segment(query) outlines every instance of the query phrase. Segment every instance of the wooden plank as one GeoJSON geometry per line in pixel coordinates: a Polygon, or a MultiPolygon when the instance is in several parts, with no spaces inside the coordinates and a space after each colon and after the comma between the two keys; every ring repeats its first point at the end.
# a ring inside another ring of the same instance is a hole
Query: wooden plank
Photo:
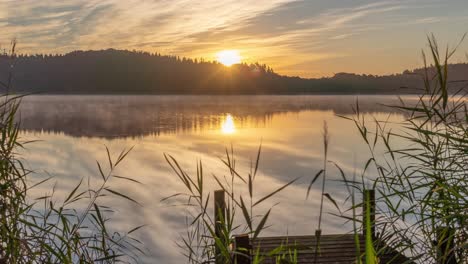
{"type": "Polygon", "coordinates": [[[251,253],[252,255],[250,240],[249,236],[246,234],[242,235],[235,236],[235,263],[238,264],[251,264],[251,253]]]}
{"type": "MultiPolygon", "coordinates": [[[[288,249],[296,250],[299,264],[305,264],[314,263],[316,237],[312,235],[310,236],[293,236],[283,237],[279,236],[271,237],[261,237],[256,239],[252,245],[253,248],[252,252],[256,252],[257,248],[261,254],[266,254],[270,251],[281,246],[285,246],[285,251],[276,256],[282,255],[282,253],[288,253],[288,249]]],[[[338,234],[336,235],[322,235],[320,245],[320,254],[317,258],[317,264],[328,264],[335,263],[339,264],[343,263],[354,263],[357,257],[354,234],[338,234]]],[[[394,263],[409,263],[406,257],[391,248],[387,248],[381,257],[381,264],[394,263]]],[[[265,261],[265,264],[276,264],[275,259],[275,255],[265,261]]],[[[359,234],[360,247],[364,249],[364,236],[359,234]]]]}

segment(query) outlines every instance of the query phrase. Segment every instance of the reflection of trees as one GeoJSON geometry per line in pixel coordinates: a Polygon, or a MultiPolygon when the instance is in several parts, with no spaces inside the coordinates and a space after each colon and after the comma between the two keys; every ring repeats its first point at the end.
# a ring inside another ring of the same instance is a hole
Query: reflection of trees
{"type": "MultiPolygon", "coordinates": [[[[173,133],[200,131],[211,129],[219,129],[227,113],[233,114],[237,127],[263,126],[269,122],[274,115],[282,113],[295,112],[310,110],[330,110],[342,115],[351,114],[353,105],[356,98],[352,96],[124,96],[31,96],[23,101],[21,108],[22,126],[23,130],[57,132],[61,132],[74,136],[92,136],[107,137],[155,135],[173,133]]],[[[386,112],[390,109],[381,105],[396,103],[396,98],[388,96],[360,96],[360,110],[366,112],[386,112]]]]}

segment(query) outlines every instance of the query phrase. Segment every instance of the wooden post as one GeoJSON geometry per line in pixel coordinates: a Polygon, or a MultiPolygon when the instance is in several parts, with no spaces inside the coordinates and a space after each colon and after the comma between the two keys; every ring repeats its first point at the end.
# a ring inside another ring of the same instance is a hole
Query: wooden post
{"type": "Polygon", "coordinates": [[[239,235],[235,237],[235,251],[236,251],[234,263],[239,264],[251,264],[251,250],[250,239],[247,233],[243,235],[239,235]]]}
{"type": "Polygon", "coordinates": [[[375,190],[371,189],[369,190],[364,190],[363,197],[362,217],[363,223],[363,235],[366,236],[366,232],[367,228],[365,222],[366,224],[367,199],[369,200],[370,210],[371,230],[372,239],[376,237],[375,232],[375,190]]]}
{"type": "Polygon", "coordinates": [[[455,231],[453,228],[445,227],[438,227],[436,230],[436,236],[437,242],[436,240],[437,258],[437,264],[457,264],[454,249],[454,242],[455,231]]]}
{"type": "MultiPolygon", "coordinates": [[[[225,194],[224,190],[218,190],[214,192],[214,209],[215,231],[215,235],[222,240],[222,234],[223,224],[226,219],[226,211],[225,194]]],[[[215,254],[216,264],[224,264],[222,259],[220,256],[221,252],[219,248],[215,246],[215,254]]]]}

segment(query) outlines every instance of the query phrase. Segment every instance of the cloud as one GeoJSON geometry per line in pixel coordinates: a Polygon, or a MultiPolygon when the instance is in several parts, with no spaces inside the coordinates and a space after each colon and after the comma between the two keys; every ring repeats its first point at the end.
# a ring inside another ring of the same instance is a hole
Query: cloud
{"type": "MultiPolygon", "coordinates": [[[[248,57],[259,58],[265,62],[273,65],[276,70],[293,74],[297,72],[297,68],[291,71],[291,67],[303,67],[317,61],[348,56],[345,51],[329,50],[330,41],[342,40],[376,28],[364,23],[357,23],[364,20],[384,14],[390,14],[407,7],[399,2],[386,2],[367,4],[355,7],[324,9],[313,15],[306,13],[296,16],[290,14],[299,14],[301,9],[310,9],[312,5],[307,1],[280,6],[276,9],[247,20],[244,26],[238,29],[203,32],[193,37],[197,40],[208,40],[219,43],[212,48],[217,48],[225,42],[230,44],[230,48],[236,48],[244,50],[248,57]]],[[[212,52],[208,46],[204,53],[212,52]]],[[[301,76],[305,76],[302,71],[301,76]]]]}
{"type": "MultiPolygon", "coordinates": [[[[21,43],[35,42],[42,52],[55,51],[66,51],[74,49],[93,49],[109,47],[126,48],[152,46],[163,46],[166,51],[171,53],[181,46],[200,43],[200,39],[192,36],[212,32],[234,32],[257,26],[255,18],[270,15],[275,11],[282,12],[284,5],[296,2],[291,0],[257,1],[254,5],[246,0],[207,0],[202,2],[184,0],[170,1],[125,1],[109,0],[99,1],[93,0],[87,1],[71,0],[60,2],[48,0],[44,1],[35,1],[27,0],[20,3],[13,1],[1,2],[0,7],[7,15],[0,13],[0,24],[6,38],[18,37],[21,43]],[[170,43],[170,45],[158,45],[163,43],[170,43]]],[[[280,42],[291,41],[312,34],[339,28],[352,21],[373,13],[392,11],[401,7],[393,5],[389,2],[365,5],[355,8],[335,9],[308,20],[297,21],[301,26],[295,29],[287,26],[282,30],[278,28],[282,35],[271,35],[266,38],[260,39],[256,36],[247,35],[239,38],[242,43],[247,37],[256,43],[269,41],[280,42]]],[[[263,32],[254,32],[260,35],[269,33],[268,29],[263,32]]]]}
{"type": "Polygon", "coordinates": [[[330,38],[330,39],[334,40],[338,40],[347,38],[351,36],[353,36],[353,34],[339,34],[341,35],[337,35],[330,38]]]}
{"type": "Polygon", "coordinates": [[[248,0],[232,0],[220,1],[216,0],[196,1],[179,0],[173,1],[138,1],[134,0],[122,1],[115,0],[65,1],[59,3],[55,1],[26,1],[20,3],[16,1],[0,2],[0,12],[0,24],[5,38],[18,37],[22,43],[39,42],[42,51],[65,51],[76,48],[93,49],[109,46],[120,48],[129,48],[139,43],[169,42],[173,45],[179,42],[187,42],[187,36],[216,29],[223,28],[235,29],[241,26],[243,21],[275,7],[289,1],[283,0],[261,0],[252,5],[248,0]],[[38,36],[50,36],[45,40],[53,42],[37,41],[38,36]]]}
{"type": "MultiPolygon", "coordinates": [[[[465,4],[452,0],[451,17],[442,17],[438,11],[443,4],[439,0],[354,1],[258,0],[253,4],[251,0],[206,0],[202,1],[180,0],[167,1],[163,0],[144,1],[138,0],[68,0],[60,1],[48,0],[38,1],[34,0],[10,1],[0,0],[0,29],[3,33],[1,42],[8,43],[14,37],[18,38],[20,51],[28,53],[41,52],[62,53],[78,49],[103,49],[107,48],[134,49],[193,57],[203,57],[214,60],[214,54],[221,49],[238,49],[249,62],[258,61],[269,64],[280,73],[299,73],[304,76],[303,72],[312,68],[288,68],[292,65],[296,67],[311,67],[312,62],[348,57],[356,48],[363,47],[360,38],[365,36],[368,53],[372,52],[372,44],[380,41],[391,34],[392,29],[398,28],[400,35],[414,35],[414,32],[425,32],[427,25],[438,25],[443,23],[453,31],[456,27],[449,23],[456,21],[459,28],[468,18],[460,11],[465,4]]],[[[333,69],[329,71],[341,71],[344,69],[333,69]]]]}

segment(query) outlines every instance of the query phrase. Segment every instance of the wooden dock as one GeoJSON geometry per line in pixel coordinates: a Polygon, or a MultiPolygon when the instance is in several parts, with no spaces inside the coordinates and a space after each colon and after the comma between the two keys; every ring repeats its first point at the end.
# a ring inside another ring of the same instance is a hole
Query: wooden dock
{"type": "MultiPolygon", "coordinates": [[[[244,254],[234,254],[235,259],[233,262],[239,264],[251,264],[254,257],[257,254],[266,257],[262,263],[267,264],[277,264],[276,259],[279,255],[286,254],[294,251],[297,255],[297,264],[350,264],[355,263],[358,258],[358,252],[355,234],[342,234],[320,235],[320,241],[317,248],[317,238],[315,235],[259,237],[253,240],[246,234],[235,235],[233,248],[244,254]],[[281,247],[283,249],[275,255],[269,256],[273,250],[281,247]]],[[[380,264],[392,264],[414,263],[405,256],[387,245],[382,241],[378,241],[373,225],[371,233],[374,238],[374,245],[385,250],[383,252],[379,252],[380,264]]],[[[217,223],[221,222],[220,219],[225,219],[225,215],[220,215],[220,213],[225,214],[226,205],[224,191],[220,190],[215,192],[215,218],[217,223]]],[[[371,223],[375,223],[375,194],[374,190],[366,190],[364,194],[370,198],[371,223]]],[[[365,229],[362,234],[357,234],[357,239],[359,239],[359,246],[361,257],[363,257],[365,248],[364,239],[365,229]]],[[[221,226],[216,226],[217,233],[221,226]]],[[[281,263],[290,263],[286,261],[281,263]]]]}
{"type": "MultiPolygon", "coordinates": [[[[286,250],[290,249],[297,252],[297,256],[298,264],[320,264],[324,263],[331,264],[348,264],[355,263],[358,257],[354,234],[336,234],[334,235],[321,235],[316,261],[315,262],[316,237],[312,235],[298,236],[290,236],[286,237],[282,236],[274,237],[261,237],[252,242],[252,252],[266,253],[278,247],[283,246],[286,250]]],[[[380,264],[395,263],[409,263],[406,257],[394,250],[388,250],[380,256],[380,264]]],[[[361,254],[364,255],[364,235],[359,235],[360,246],[361,254]]],[[[268,258],[262,263],[267,264],[276,264],[275,258],[268,258]]]]}

